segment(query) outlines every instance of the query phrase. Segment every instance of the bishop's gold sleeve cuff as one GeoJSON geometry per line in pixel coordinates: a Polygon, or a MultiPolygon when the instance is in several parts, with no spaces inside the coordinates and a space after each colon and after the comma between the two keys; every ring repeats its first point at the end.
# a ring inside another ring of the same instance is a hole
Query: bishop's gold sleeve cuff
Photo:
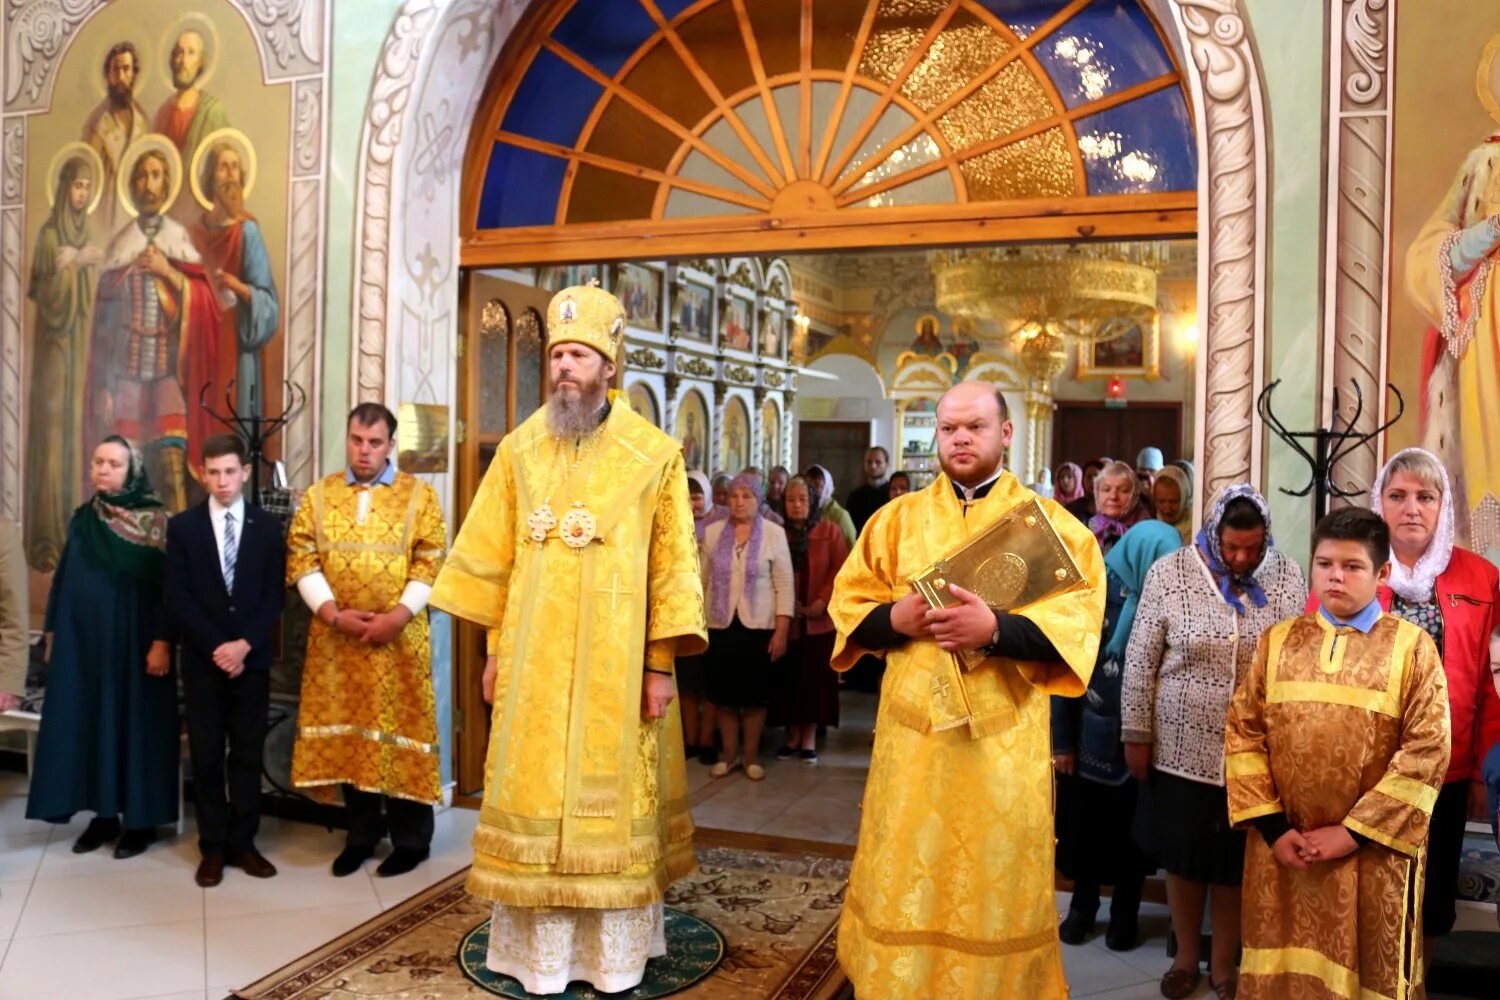
{"type": "Polygon", "coordinates": [[[487,656],[493,656],[498,655],[500,644],[500,630],[493,628],[486,630],[486,652],[487,656]]]}
{"type": "Polygon", "coordinates": [[[675,652],[676,642],[675,638],[652,640],[647,643],[645,661],[645,670],[652,672],[675,676],[675,652]]]}

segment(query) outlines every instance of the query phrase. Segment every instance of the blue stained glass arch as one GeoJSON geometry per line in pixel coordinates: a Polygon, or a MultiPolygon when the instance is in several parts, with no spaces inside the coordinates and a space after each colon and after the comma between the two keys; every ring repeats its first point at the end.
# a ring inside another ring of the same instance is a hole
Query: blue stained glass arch
{"type": "Polygon", "coordinates": [[[1194,204],[1198,164],[1193,118],[1176,59],[1142,0],[969,0],[913,6],[908,0],[557,0],[537,13],[535,28],[498,68],[479,128],[490,138],[490,161],[478,183],[469,184],[466,222],[474,231],[783,214],[790,212],[907,209],[924,204],[1180,194],[1183,206],[1194,204]]]}

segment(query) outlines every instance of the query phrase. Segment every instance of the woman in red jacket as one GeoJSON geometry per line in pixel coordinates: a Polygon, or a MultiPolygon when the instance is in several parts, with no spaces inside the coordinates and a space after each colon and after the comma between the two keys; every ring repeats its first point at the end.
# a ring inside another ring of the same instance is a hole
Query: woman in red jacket
{"type": "Polygon", "coordinates": [[[1482,767],[1486,754],[1500,739],[1500,699],[1491,678],[1490,638],[1499,623],[1500,573],[1489,561],[1454,545],[1454,507],[1448,474],[1435,455],[1415,447],[1397,453],[1383,468],[1372,493],[1372,509],[1386,521],[1392,537],[1391,583],[1378,594],[1384,609],[1419,626],[1431,635],[1442,657],[1448,688],[1452,734],[1450,766],[1433,811],[1429,830],[1427,875],[1422,917],[1425,938],[1448,934],[1454,924],[1458,871],[1466,818],[1484,819],[1486,811],[1482,767]]]}
{"type": "Polygon", "coordinates": [[[788,727],[788,741],[777,753],[778,760],[796,757],[809,764],[817,763],[816,738],[818,728],[839,726],[839,681],[830,664],[835,635],[827,609],[835,577],[850,551],[843,534],[834,524],[820,519],[819,496],[804,477],[799,476],[788,482],[784,496],[787,540],[793,564],[796,594],[796,613],[786,656],[782,659],[770,722],[788,727]]]}

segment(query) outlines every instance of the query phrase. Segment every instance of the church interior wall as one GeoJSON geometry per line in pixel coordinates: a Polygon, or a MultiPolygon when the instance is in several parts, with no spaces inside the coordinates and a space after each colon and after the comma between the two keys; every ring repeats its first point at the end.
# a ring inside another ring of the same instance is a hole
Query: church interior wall
{"type": "MultiPolygon", "coordinates": [[[[1319,349],[1321,345],[1324,180],[1326,33],[1324,5],[1280,0],[1243,0],[1261,64],[1268,124],[1270,157],[1269,242],[1266,288],[1268,294],[1266,380],[1282,379],[1276,394],[1277,410],[1292,429],[1310,429],[1326,418],[1319,402],[1319,349]]],[[[1289,485],[1298,490],[1308,481],[1307,463],[1273,436],[1267,446],[1267,498],[1271,507],[1277,542],[1291,554],[1305,560],[1313,522],[1311,499],[1283,495],[1277,487],[1289,485]]]]}

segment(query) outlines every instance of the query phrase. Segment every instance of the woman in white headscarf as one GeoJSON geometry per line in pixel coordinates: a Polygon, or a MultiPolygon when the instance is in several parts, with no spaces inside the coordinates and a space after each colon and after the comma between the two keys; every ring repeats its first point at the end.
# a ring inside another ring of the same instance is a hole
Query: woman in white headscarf
{"type": "Polygon", "coordinates": [[[835,525],[844,536],[848,545],[852,548],[857,538],[852,518],[848,511],[840,505],[834,495],[834,480],[831,473],[821,465],[814,464],[808,467],[805,477],[809,483],[817,488],[820,499],[821,519],[835,525]]]}
{"type": "Polygon", "coordinates": [[[1456,886],[1466,818],[1488,820],[1481,769],[1486,753],[1500,741],[1500,697],[1491,678],[1490,639],[1500,621],[1500,574],[1489,561],[1454,544],[1454,500],[1447,471],[1433,453],[1411,447],[1394,455],[1381,472],[1372,491],[1372,509],[1385,520],[1391,535],[1391,574],[1389,586],[1379,589],[1382,608],[1419,626],[1431,635],[1441,655],[1447,681],[1453,739],[1448,773],[1431,815],[1428,838],[1428,866],[1422,914],[1424,937],[1430,940],[1451,930],[1456,918],[1456,886]]]}

